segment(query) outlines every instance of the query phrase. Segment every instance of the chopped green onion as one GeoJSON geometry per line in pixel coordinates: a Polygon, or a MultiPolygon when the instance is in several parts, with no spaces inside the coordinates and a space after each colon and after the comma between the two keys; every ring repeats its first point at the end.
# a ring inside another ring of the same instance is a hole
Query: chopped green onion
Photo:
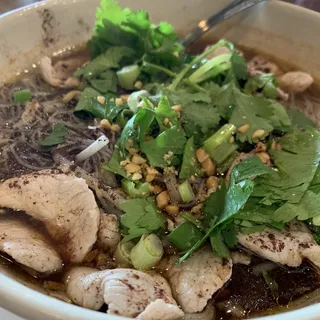
{"type": "Polygon", "coordinates": [[[140,239],[136,246],[132,249],[130,255],[132,263],[135,268],[139,270],[148,270],[158,264],[161,259],[163,255],[163,247],[161,241],[157,235],[153,234],[144,234],[140,239]]]}
{"type": "Polygon", "coordinates": [[[143,97],[147,97],[151,95],[150,94],[149,92],[145,90],[141,90],[141,91],[134,92],[129,96],[128,101],[128,105],[130,109],[133,113],[135,113],[137,112],[139,103],[141,102],[143,97]]]}
{"type": "Polygon", "coordinates": [[[220,128],[220,129],[204,142],[204,148],[207,153],[219,164],[226,160],[236,149],[236,145],[232,143],[230,145],[229,141],[231,137],[236,131],[236,127],[232,124],[226,124],[220,128]],[[228,153],[224,156],[224,152],[228,153]],[[222,149],[219,151],[219,147],[222,149]]]}
{"type": "Polygon", "coordinates": [[[270,289],[273,296],[277,301],[278,299],[278,285],[276,281],[269,275],[267,271],[263,271],[263,277],[266,283],[270,289]]]}
{"type": "Polygon", "coordinates": [[[131,65],[123,68],[117,72],[117,75],[120,86],[125,89],[130,90],[134,89],[134,84],[139,76],[140,74],[140,69],[138,65],[131,65]]]}
{"type": "Polygon", "coordinates": [[[238,146],[235,143],[231,144],[227,142],[220,145],[214,150],[210,153],[211,157],[213,158],[216,163],[220,165],[233,155],[237,149],[238,146]]]}
{"type": "Polygon", "coordinates": [[[186,251],[192,248],[196,243],[202,239],[204,235],[193,223],[189,222],[184,222],[177,227],[169,234],[167,238],[169,242],[170,242],[177,248],[182,252],[186,251]]]}
{"type": "Polygon", "coordinates": [[[195,198],[195,196],[191,186],[187,179],[186,181],[179,185],[179,187],[178,187],[181,198],[183,202],[188,203],[194,200],[195,198]]]}
{"type": "Polygon", "coordinates": [[[127,242],[123,243],[119,243],[115,251],[114,256],[115,262],[122,267],[128,267],[132,266],[132,264],[130,256],[131,251],[134,246],[134,243],[130,242],[127,242]]]}
{"type": "Polygon", "coordinates": [[[13,97],[14,103],[17,103],[22,104],[27,102],[31,100],[32,95],[30,90],[28,89],[21,89],[23,90],[18,90],[13,92],[13,97]]]}
{"type": "Polygon", "coordinates": [[[231,54],[223,54],[213,58],[205,63],[194,72],[189,78],[190,81],[194,83],[198,83],[203,81],[211,77],[220,73],[220,71],[217,72],[219,73],[214,73],[208,77],[207,73],[209,73],[213,70],[221,70],[221,72],[225,71],[231,67],[230,58],[231,60],[231,54]],[[226,68],[218,69],[215,68],[225,65],[226,68]]]}
{"type": "Polygon", "coordinates": [[[127,194],[132,198],[139,198],[148,196],[150,192],[149,187],[149,183],[139,183],[135,184],[135,183],[126,179],[122,179],[121,183],[122,187],[127,194]]]}

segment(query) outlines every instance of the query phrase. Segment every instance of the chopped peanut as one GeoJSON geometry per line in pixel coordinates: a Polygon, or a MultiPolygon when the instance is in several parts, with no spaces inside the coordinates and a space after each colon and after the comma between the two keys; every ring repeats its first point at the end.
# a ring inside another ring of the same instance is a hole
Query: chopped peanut
{"type": "Polygon", "coordinates": [[[191,212],[193,215],[199,218],[201,217],[203,208],[203,203],[200,203],[198,204],[193,207],[192,206],[191,212]]]}
{"type": "Polygon", "coordinates": [[[246,133],[249,129],[249,124],[246,124],[242,126],[237,129],[238,132],[241,133],[246,133]]]}
{"type": "Polygon", "coordinates": [[[126,158],[126,159],[120,162],[121,167],[122,166],[125,166],[130,163],[130,162],[129,158],[126,158]]]}
{"type": "Polygon", "coordinates": [[[134,148],[129,148],[129,150],[128,150],[131,155],[134,155],[138,153],[140,151],[138,149],[134,148]]]}
{"type": "Polygon", "coordinates": [[[209,156],[207,152],[202,148],[198,148],[200,149],[197,149],[196,154],[197,159],[199,163],[202,163],[209,158],[209,156]]]}
{"type": "Polygon", "coordinates": [[[256,157],[257,156],[260,158],[262,162],[266,164],[270,161],[270,157],[268,153],[264,152],[258,152],[260,153],[256,153],[256,157]]]}
{"type": "Polygon", "coordinates": [[[149,185],[149,190],[151,193],[158,194],[162,192],[163,190],[160,186],[156,185],[149,185]]]}
{"type": "Polygon", "coordinates": [[[139,90],[141,90],[143,86],[143,83],[139,80],[135,82],[134,87],[139,90]]]}
{"type": "Polygon", "coordinates": [[[146,108],[146,105],[144,101],[140,101],[138,105],[138,108],[146,108]]]}
{"type": "Polygon", "coordinates": [[[263,142],[259,142],[256,144],[255,151],[258,152],[263,152],[267,151],[267,147],[263,142]]]}
{"type": "Polygon", "coordinates": [[[141,174],[136,172],[136,174],[135,172],[132,176],[132,180],[135,181],[142,179],[142,175],[141,174]]]}
{"type": "Polygon", "coordinates": [[[131,161],[133,163],[140,165],[144,163],[146,163],[146,159],[145,159],[139,155],[138,154],[134,154],[131,161]]]}
{"type": "Polygon", "coordinates": [[[145,178],[146,182],[151,182],[155,179],[156,175],[154,174],[147,174],[145,178]]]}
{"type": "Polygon", "coordinates": [[[160,193],[156,198],[157,206],[161,209],[162,209],[167,206],[170,200],[169,193],[166,191],[164,191],[160,193]]]}
{"type": "Polygon", "coordinates": [[[236,141],[235,140],[234,136],[231,136],[229,140],[229,143],[232,144],[236,141]]]}
{"type": "Polygon", "coordinates": [[[160,173],[154,168],[150,167],[149,167],[146,169],[148,174],[152,174],[156,175],[160,173]]]}
{"type": "Polygon", "coordinates": [[[121,127],[117,124],[112,124],[111,127],[111,131],[114,132],[120,132],[121,131],[121,127]]]}
{"type": "Polygon", "coordinates": [[[179,52],[175,51],[174,53],[173,51],[173,55],[178,58],[179,58],[179,52]]]}
{"type": "Polygon", "coordinates": [[[207,176],[211,176],[215,174],[216,169],[214,164],[212,160],[209,158],[207,158],[202,164],[202,168],[204,172],[205,172],[207,176]]]}
{"type": "Polygon", "coordinates": [[[262,137],[265,133],[265,130],[259,129],[255,131],[252,136],[252,139],[258,139],[262,137]]]}
{"type": "Polygon", "coordinates": [[[181,112],[182,110],[182,106],[180,105],[175,105],[171,107],[171,109],[177,112],[181,112]]]}
{"type": "Polygon", "coordinates": [[[130,163],[126,165],[125,168],[128,173],[132,173],[139,172],[140,170],[140,166],[136,164],[132,163],[130,163]]]}
{"type": "Polygon", "coordinates": [[[111,125],[109,121],[106,119],[102,119],[100,122],[100,127],[104,129],[109,130],[111,129],[111,125]]]}
{"type": "Polygon", "coordinates": [[[275,141],[273,141],[270,148],[272,150],[276,150],[277,142],[275,141]]]}
{"type": "Polygon", "coordinates": [[[124,101],[120,98],[116,98],[115,101],[116,106],[118,106],[122,104],[123,102],[124,101]]]}
{"type": "Polygon", "coordinates": [[[106,100],[104,96],[99,96],[98,95],[97,100],[100,104],[104,104],[106,100]]]}
{"type": "Polygon", "coordinates": [[[165,125],[168,125],[170,122],[171,121],[167,118],[166,117],[163,121],[164,126],[165,125]]]}
{"type": "Polygon", "coordinates": [[[206,181],[206,185],[208,189],[216,191],[217,188],[219,184],[219,180],[218,178],[214,176],[210,176],[206,181]]]}
{"type": "Polygon", "coordinates": [[[128,99],[130,95],[124,94],[125,95],[120,95],[120,99],[121,98],[123,103],[127,103],[128,99]]]}
{"type": "Polygon", "coordinates": [[[174,222],[172,220],[168,219],[167,220],[167,228],[169,232],[172,232],[174,230],[175,226],[174,222]]]}
{"type": "Polygon", "coordinates": [[[166,207],[165,205],[165,210],[169,215],[174,216],[178,215],[179,213],[179,206],[177,205],[167,205],[166,207]]]}

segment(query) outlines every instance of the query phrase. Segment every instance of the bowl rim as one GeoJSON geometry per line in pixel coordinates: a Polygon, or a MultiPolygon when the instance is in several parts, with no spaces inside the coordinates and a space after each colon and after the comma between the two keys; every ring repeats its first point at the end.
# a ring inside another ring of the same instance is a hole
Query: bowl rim
{"type": "MultiPolygon", "coordinates": [[[[0,273],[0,295],[3,299],[0,299],[0,307],[24,317],[31,313],[35,314],[39,313],[43,316],[49,315],[53,318],[57,319],[82,320],[88,319],[103,320],[126,320],[131,319],[115,315],[110,315],[81,307],[71,304],[62,301],[32,289],[24,285],[4,274],[0,273]],[[19,308],[16,307],[18,304],[19,308]]],[[[319,319],[320,309],[320,302],[315,304],[295,310],[258,318],[265,320],[282,320],[281,317],[285,316],[285,320],[306,319],[304,320],[319,319]]],[[[59,4],[76,2],[78,0],[47,0],[27,5],[7,12],[0,15],[0,20],[13,19],[26,12],[41,7],[48,7],[59,4]]],[[[274,6],[280,10],[282,8],[315,17],[320,20],[320,13],[307,8],[276,0],[271,0],[269,4],[274,6]]]]}

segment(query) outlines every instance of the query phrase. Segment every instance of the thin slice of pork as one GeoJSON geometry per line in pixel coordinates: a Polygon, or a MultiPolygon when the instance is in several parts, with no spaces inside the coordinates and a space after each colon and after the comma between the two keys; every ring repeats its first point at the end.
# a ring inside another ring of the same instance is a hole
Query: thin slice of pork
{"type": "Polygon", "coordinates": [[[70,61],[59,62],[54,65],[52,64],[52,60],[48,57],[43,57],[40,61],[40,71],[43,78],[47,83],[54,87],[59,88],[76,88],[80,82],[78,78],[72,77],[72,70],[76,71],[74,70],[77,68],[69,67],[69,63],[70,64],[74,63],[70,61]]]}
{"type": "Polygon", "coordinates": [[[97,235],[100,218],[100,212],[92,192],[88,187],[85,181],[72,175],[68,175],[59,173],[55,174],[50,171],[42,171],[15,178],[9,179],[0,184],[0,207],[6,207],[24,211],[35,219],[44,223],[45,227],[52,238],[57,242],[62,244],[65,249],[66,259],[74,263],[80,263],[91,249],[97,239],[97,235]]]}
{"type": "Polygon", "coordinates": [[[59,255],[51,244],[47,240],[43,234],[39,232],[36,228],[28,224],[13,218],[0,218],[0,250],[13,258],[17,262],[38,272],[48,274],[59,271],[63,265],[59,255]]]}
{"type": "Polygon", "coordinates": [[[178,256],[174,256],[170,258],[170,261],[164,261],[160,267],[164,266],[165,270],[164,275],[168,280],[173,291],[173,295],[185,313],[194,313],[201,312],[206,306],[208,301],[217,290],[218,290],[230,279],[232,271],[232,259],[222,259],[216,256],[214,252],[206,247],[192,254],[189,259],[180,264],[175,264],[175,262],[178,258],[178,256]]]}
{"type": "Polygon", "coordinates": [[[111,252],[113,252],[116,248],[121,239],[120,231],[119,226],[119,221],[116,215],[112,214],[106,214],[102,213],[100,217],[100,223],[98,235],[98,240],[101,247],[105,250],[111,252]]]}
{"type": "Polygon", "coordinates": [[[93,269],[81,267],[74,267],[66,274],[67,295],[78,305],[95,310],[99,310],[105,302],[108,306],[108,314],[120,315],[130,317],[137,317],[143,319],[160,319],[157,314],[160,305],[162,309],[161,320],[177,320],[183,317],[183,312],[180,310],[172,296],[171,290],[166,280],[158,274],[150,274],[131,269],[118,269],[99,271],[93,269]]]}
{"type": "Polygon", "coordinates": [[[304,259],[308,259],[313,264],[320,269],[320,246],[317,245],[312,235],[305,227],[293,224],[291,226],[281,231],[271,229],[267,229],[262,232],[257,232],[249,234],[239,234],[238,239],[240,244],[251,251],[264,258],[272,261],[278,263],[292,267],[296,267],[300,265],[304,259]]]}

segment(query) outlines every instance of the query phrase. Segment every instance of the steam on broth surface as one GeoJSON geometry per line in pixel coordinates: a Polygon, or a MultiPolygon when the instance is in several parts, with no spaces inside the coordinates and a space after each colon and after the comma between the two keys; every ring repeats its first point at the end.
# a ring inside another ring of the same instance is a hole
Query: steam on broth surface
{"type": "Polygon", "coordinates": [[[320,90],[311,76],[279,61],[264,57],[244,48],[238,49],[224,39],[213,45],[199,44],[188,53],[180,45],[172,28],[165,23],[153,27],[144,12],[123,11],[115,4],[113,15],[123,15],[123,21],[112,26],[121,34],[119,41],[106,35],[113,21],[106,1],[103,24],[99,13],[93,37],[88,44],[88,51],[77,52],[52,62],[47,56],[41,60],[39,70],[23,75],[13,83],[5,84],[0,88],[0,207],[0,270],[58,299],[97,311],[141,319],[238,319],[266,315],[302,307],[320,301],[319,252],[320,135],[317,128],[320,120],[320,90]]]}

